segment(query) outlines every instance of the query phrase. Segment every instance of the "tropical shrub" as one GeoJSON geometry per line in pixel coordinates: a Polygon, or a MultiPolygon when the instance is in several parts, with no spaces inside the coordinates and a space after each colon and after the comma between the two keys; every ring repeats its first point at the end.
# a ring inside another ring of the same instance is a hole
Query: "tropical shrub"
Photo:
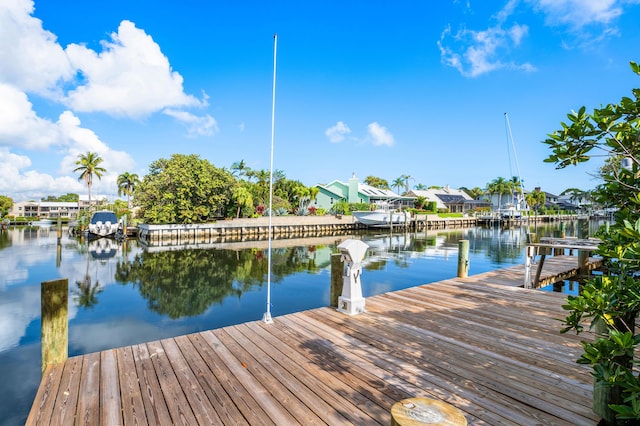
{"type": "MultiPolygon", "coordinates": [[[[555,163],[558,169],[590,160],[592,150],[604,152],[608,158],[598,172],[602,182],[592,194],[595,201],[605,207],[616,207],[613,225],[601,228],[596,234],[602,241],[598,249],[604,260],[606,275],[588,280],[579,296],[570,296],[564,308],[571,312],[566,318],[564,332],[572,330],[579,333],[584,329],[583,321],[590,320],[589,327],[597,331],[596,341],[583,343],[584,352],[577,362],[592,365],[594,380],[594,410],[606,424],[637,424],[640,419],[640,383],[633,356],[640,343],[640,337],[634,328],[640,311],[640,190],[639,186],[640,166],[640,89],[632,89],[633,98],[623,97],[618,104],[608,104],[587,114],[585,106],[568,114],[568,124],[564,123],[544,141],[554,152],[544,161],[555,163]]],[[[640,76],[640,67],[632,61],[631,70],[640,76]]]]}
{"type": "Polygon", "coordinates": [[[150,164],[148,173],[136,190],[136,205],[140,207],[141,216],[145,222],[155,224],[180,223],[201,223],[213,219],[226,216],[231,207],[234,178],[227,170],[214,167],[209,161],[200,158],[196,155],[173,154],[170,159],[159,159],[150,164]]]}

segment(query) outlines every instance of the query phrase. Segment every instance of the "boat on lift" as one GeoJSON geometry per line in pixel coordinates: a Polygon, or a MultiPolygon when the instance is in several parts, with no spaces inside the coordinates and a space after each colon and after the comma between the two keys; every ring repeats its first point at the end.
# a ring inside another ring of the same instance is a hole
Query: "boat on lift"
{"type": "Polygon", "coordinates": [[[392,209],[389,203],[382,202],[375,204],[375,210],[365,211],[354,211],[352,214],[357,222],[369,227],[386,228],[394,226],[403,225],[410,220],[410,212],[399,211],[392,209]]]}
{"type": "Polygon", "coordinates": [[[97,211],[91,217],[88,229],[88,233],[89,237],[97,238],[104,237],[115,237],[119,230],[120,226],[116,215],[113,211],[105,210],[97,211]]]}

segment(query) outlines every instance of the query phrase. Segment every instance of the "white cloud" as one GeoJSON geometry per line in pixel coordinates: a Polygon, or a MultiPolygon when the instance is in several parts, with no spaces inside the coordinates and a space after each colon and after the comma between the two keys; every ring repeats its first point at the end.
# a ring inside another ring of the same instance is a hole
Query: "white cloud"
{"type": "Polygon", "coordinates": [[[54,123],[37,116],[25,93],[7,84],[0,83],[0,147],[5,146],[11,146],[20,147],[24,149],[45,149],[54,144],[60,143],[60,136],[57,128],[54,123]]]}
{"type": "Polygon", "coordinates": [[[6,148],[0,148],[0,193],[5,194],[11,197],[16,201],[31,199],[39,199],[44,196],[68,193],[66,192],[80,193],[84,186],[74,178],[68,176],[54,177],[48,174],[44,174],[31,169],[31,160],[25,156],[12,153],[6,148]]]}
{"type": "MultiPolygon", "coordinates": [[[[0,117],[0,193],[7,194],[17,201],[21,199],[37,199],[43,196],[69,193],[82,193],[86,190],[85,186],[74,177],[75,162],[80,154],[90,151],[98,153],[104,160],[102,164],[108,172],[102,179],[96,179],[93,186],[96,192],[113,194],[118,174],[134,169],[134,161],[126,152],[114,150],[102,141],[92,130],[82,127],[79,119],[70,111],[63,112],[55,124],[29,115],[33,111],[27,110],[27,117],[44,128],[43,132],[56,136],[46,143],[56,143],[59,151],[50,157],[50,161],[54,162],[61,157],[59,170],[60,176],[54,176],[34,170],[32,162],[28,156],[15,154],[10,151],[7,141],[28,141],[36,127],[14,128],[14,139],[4,136],[3,117],[0,117]],[[24,130],[21,134],[18,130],[24,130]]],[[[32,141],[30,146],[37,148],[42,146],[35,146],[32,141]]],[[[39,136],[35,131],[34,140],[39,136]]],[[[22,147],[29,146],[25,143],[22,147]]]]}
{"type": "Polygon", "coordinates": [[[377,146],[384,145],[389,146],[393,146],[395,141],[393,137],[386,127],[382,126],[378,122],[373,122],[368,125],[368,132],[369,136],[372,140],[373,145],[377,146]]]}
{"type": "Polygon", "coordinates": [[[529,34],[528,25],[507,22],[517,13],[518,8],[529,7],[544,14],[546,25],[566,28],[575,39],[572,43],[560,42],[565,47],[576,44],[587,46],[619,32],[614,25],[615,20],[623,13],[623,9],[627,6],[640,3],[638,0],[527,0],[523,2],[518,0],[509,0],[506,4],[494,17],[496,24],[484,30],[474,30],[461,27],[454,35],[448,26],[442,33],[438,45],[443,63],[456,69],[464,76],[474,77],[500,69],[535,71],[535,67],[528,62],[518,63],[510,59],[511,54],[529,34]]]}
{"type": "MultiPolygon", "coordinates": [[[[67,142],[67,148],[60,165],[60,172],[64,174],[72,174],[76,167],[75,163],[79,155],[84,154],[89,151],[97,153],[103,160],[101,164],[108,172],[99,179],[94,179],[92,187],[92,193],[96,193],[112,194],[116,185],[117,177],[120,173],[132,170],[135,164],[133,160],[129,154],[123,151],[118,151],[111,148],[101,140],[92,130],[81,127],[80,119],[68,110],[59,116],[58,124],[67,142]]],[[[87,189],[82,185],[83,191],[87,189]]]]}
{"type": "Polygon", "coordinates": [[[26,329],[33,321],[39,317],[41,308],[40,305],[40,289],[32,287],[21,288],[9,293],[9,297],[5,300],[0,300],[0,353],[6,350],[19,345],[21,339],[26,333],[26,329]]]}
{"type": "Polygon", "coordinates": [[[457,69],[463,75],[469,77],[476,77],[496,70],[503,69],[534,71],[535,67],[529,63],[518,64],[512,61],[503,61],[502,57],[507,57],[510,51],[519,45],[528,32],[528,26],[515,24],[506,30],[502,29],[500,25],[495,26],[484,31],[475,31],[462,28],[455,35],[451,36],[451,28],[445,28],[438,43],[443,63],[457,69]],[[450,38],[456,46],[455,50],[447,45],[450,38]]]}
{"type": "Polygon", "coordinates": [[[14,86],[22,91],[32,92],[49,97],[59,96],[60,91],[56,84],[62,80],[70,80],[75,73],[63,49],[56,41],[56,36],[50,32],[43,29],[41,20],[31,16],[34,10],[33,0],[3,0],[0,6],[0,65],[0,82],[7,83],[14,86]]]}
{"type": "Polygon", "coordinates": [[[592,24],[609,24],[623,13],[622,7],[626,2],[618,0],[528,0],[537,10],[541,10],[545,15],[546,21],[549,25],[562,26],[568,26],[573,30],[578,30],[583,27],[592,24]]]}
{"type": "Polygon", "coordinates": [[[86,83],[68,93],[66,103],[75,110],[87,112],[99,111],[118,116],[141,117],[168,107],[206,106],[206,98],[202,101],[184,93],[182,76],[171,69],[168,59],[163,55],[157,43],[141,29],[136,28],[135,24],[126,20],[121,22],[117,33],[111,34],[112,42],[102,41],[103,52],[98,53],[82,45],[74,44],[67,46],[66,51],[74,67],[80,70],[86,83]]]}
{"type": "Polygon", "coordinates": [[[338,121],[335,125],[329,128],[325,131],[325,135],[326,135],[330,142],[335,143],[342,142],[351,132],[350,128],[342,121],[338,121]]]}
{"type": "Polygon", "coordinates": [[[219,131],[216,120],[211,116],[207,114],[203,116],[197,116],[189,112],[170,109],[166,109],[162,112],[178,120],[188,127],[188,134],[191,136],[211,136],[219,131]]]}

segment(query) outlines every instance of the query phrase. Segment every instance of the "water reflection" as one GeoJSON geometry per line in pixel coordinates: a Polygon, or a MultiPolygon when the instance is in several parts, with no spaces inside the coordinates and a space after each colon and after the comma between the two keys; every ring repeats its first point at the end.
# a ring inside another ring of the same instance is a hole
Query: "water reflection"
{"type": "MultiPolygon", "coordinates": [[[[0,419],[18,418],[24,421],[39,382],[40,360],[40,282],[67,277],[69,281],[69,344],[70,356],[260,319],[264,311],[267,265],[267,241],[227,241],[206,249],[182,249],[178,248],[144,249],[134,239],[123,242],[106,239],[87,241],[69,237],[65,231],[58,241],[55,228],[23,227],[0,232],[0,376],[6,379],[0,383],[0,419]]],[[[387,232],[364,232],[348,235],[274,240],[272,256],[272,297],[274,317],[288,313],[328,305],[329,299],[331,253],[336,253],[336,245],[348,238],[361,239],[370,246],[363,267],[363,295],[367,296],[453,277],[456,273],[459,239],[470,240],[470,275],[522,263],[527,229],[478,228],[461,230],[416,232],[395,234],[387,232]]],[[[532,228],[539,236],[550,235],[558,229],[558,223],[532,228]]],[[[575,235],[575,224],[566,223],[567,236],[575,235]]],[[[575,291],[577,286],[562,285],[562,291],[575,291]]]]}

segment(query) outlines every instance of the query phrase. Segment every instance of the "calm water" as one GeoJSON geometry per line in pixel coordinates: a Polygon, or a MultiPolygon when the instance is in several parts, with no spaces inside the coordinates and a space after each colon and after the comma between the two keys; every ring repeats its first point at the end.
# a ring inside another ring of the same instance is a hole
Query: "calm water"
{"type": "MultiPolygon", "coordinates": [[[[39,384],[41,367],[40,322],[40,282],[66,277],[69,283],[69,352],[72,356],[245,322],[261,320],[266,307],[267,242],[225,243],[214,249],[198,250],[173,250],[145,249],[131,239],[125,244],[106,239],[86,243],[63,234],[59,244],[54,228],[13,228],[0,233],[0,379],[0,425],[16,425],[24,423],[39,384]]],[[[470,239],[470,275],[525,262],[522,254],[527,229],[477,228],[451,231],[432,231],[406,234],[362,233],[350,237],[364,240],[370,247],[364,264],[362,280],[364,297],[454,277],[457,272],[458,240],[470,239]]],[[[329,305],[330,258],[337,245],[349,236],[274,241],[272,250],[271,311],[274,317],[288,313],[329,305]]],[[[550,235],[560,225],[536,227],[537,235],[550,235]]],[[[574,224],[568,221],[566,228],[567,236],[575,235],[574,224]]],[[[577,292],[577,285],[567,283],[562,291],[577,292]]]]}

